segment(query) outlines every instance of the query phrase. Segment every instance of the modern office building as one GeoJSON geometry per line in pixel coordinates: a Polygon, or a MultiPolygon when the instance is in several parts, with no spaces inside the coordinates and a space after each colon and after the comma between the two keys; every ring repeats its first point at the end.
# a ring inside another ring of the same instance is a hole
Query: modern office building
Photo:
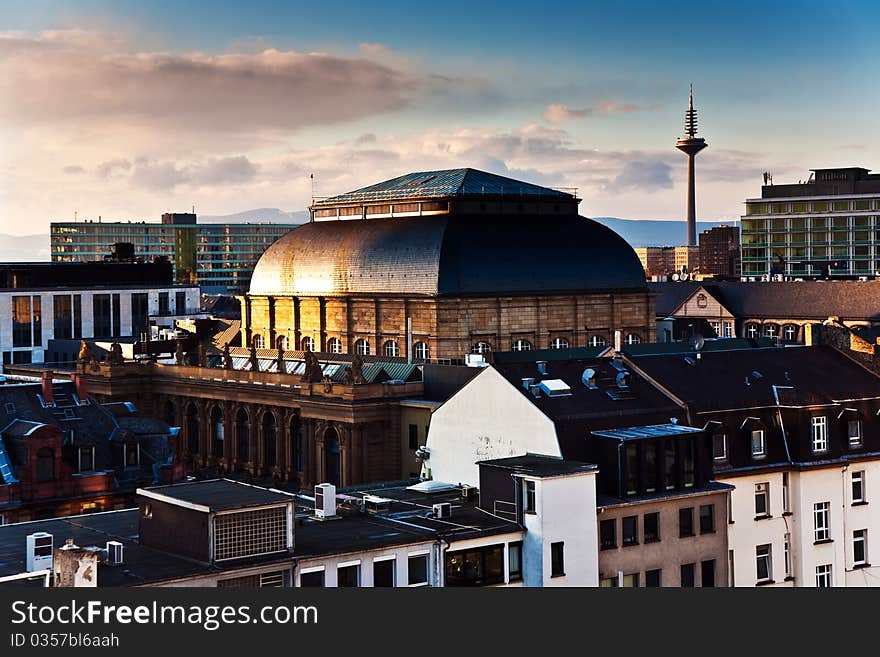
{"type": "Polygon", "coordinates": [[[699,236],[699,269],[702,274],[723,277],[730,277],[739,276],[741,271],[739,229],[735,226],[720,225],[702,232],[699,236]]]}
{"type": "Polygon", "coordinates": [[[110,260],[99,262],[82,262],[0,263],[0,331],[0,349],[3,364],[41,363],[56,360],[49,352],[49,342],[53,340],[107,339],[139,336],[153,326],[171,328],[175,317],[199,313],[200,289],[194,285],[175,285],[172,280],[172,266],[166,259],[159,259],[153,262],[110,260]]]}
{"type": "Polygon", "coordinates": [[[636,247],[635,251],[645,271],[646,277],[650,279],[685,273],[690,274],[700,270],[700,248],[689,246],[649,246],[647,247],[636,247]]]}
{"type": "Polygon", "coordinates": [[[172,263],[175,282],[182,284],[198,284],[206,294],[232,294],[246,292],[254,266],[261,255],[276,240],[299,224],[245,223],[215,224],[199,224],[194,213],[164,213],[160,223],[136,222],[53,222],[50,229],[51,257],[54,262],[94,261],[103,259],[113,243],[127,242],[135,244],[135,255],[147,259],[162,255],[172,263]]]}
{"type": "Polygon", "coordinates": [[[769,177],[765,177],[760,198],[746,199],[746,214],[742,218],[742,276],[746,278],[770,276],[789,277],[850,277],[875,276],[880,268],[880,174],[871,174],[867,168],[813,169],[808,181],[795,184],[774,185],[769,177]]]}

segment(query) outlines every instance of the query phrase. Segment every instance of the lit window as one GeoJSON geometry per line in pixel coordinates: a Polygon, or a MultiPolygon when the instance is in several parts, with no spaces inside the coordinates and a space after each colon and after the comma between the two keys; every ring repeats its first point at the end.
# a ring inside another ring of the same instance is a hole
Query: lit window
{"type": "Polygon", "coordinates": [[[832,568],[831,564],[824,564],[816,567],[816,586],[819,588],[827,588],[832,586],[832,568]]]}
{"type": "Polygon", "coordinates": [[[359,355],[370,355],[370,344],[368,340],[364,339],[358,339],[355,343],[355,353],[359,355]]]}
{"type": "Polygon", "coordinates": [[[474,344],[471,350],[472,353],[477,354],[486,354],[491,353],[492,349],[491,345],[489,343],[480,341],[474,344]]]}
{"type": "Polygon", "coordinates": [[[859,447],[862,443],[862,425],[860,420],[856,419],[857,420],[849,420],[847,424],[848,442],[851,447],[859,447]]]}
{"type": "Polygon", "coordinates": [[[639,335],[632,333],[628,333],[625,337],[624,342],[629,345],[639,344],[641,343],[641,339],[639,335]]]}
{"type": "Polygon", "coordinates": [[[867,529],[853,530],[853,565],[863,565],[867,564],[867,529]]]}
{"type": "Polygon", "coordinates": [[[623,578],[622,586],[625,588],[639,588],[639,573],[634,573],[632,574],[624,574],[622,580],[623,578]]]}
{"type": "Polygon", "coordinates": [[[748,338],[754,339],[758,337],[759,333],[758,329],[758,325],[754,324],[748,324],[746,327],[746,334],[748,338]]]}
{"type": "Polygon", "coordinates": [[[814,533],[815,541],[827,541],[830,535],[829,524],[830,502],[821,502],[814,504],[814,533]]]}
{"type": "Polygon", "coordinates": [[[594,335],[589,338],[589,346],[594,347],[601,347],[606,345],[606,341],[604,337],[598,335],[594,335]]]}
{"type": "Polygon", "coordinates": [[[333,353],[342,353],[342,343],[339,339],[335,338],[331,338],[327,340],[327,348],[328,352],[333,353]]]}
{"type": "Polygon", "coordinates": [[[766,545],[760,545],[756,547],[756,573],[758,583],[772,581],[772,546],[768,544],[766,545]]]}
{"type": "Polygon", "coordinates": [[[775,338],[777,334],[777,326],[774,324],[766,324],[764,328],[764,336],[770,338],[775,338]]]}
{"type": "MultiPolygon", "coordinates": [[[[301,339],[301,347],[302,351],[315,351],[315,340],[311,336],[307,336],[301,339]]],[[[329,347],[329,340],[328,342],[328,349],[329,347]]]]}
{"type": "Polygon", "coordinates": [[[795,342],[797,335],[797,327],[793,325],[786,325],[783,330],[783,336],[785,341],[790,342],[795,342]]]}
{"type": "Polygon", "coordinates": [[[765,431],[762,429],[751,431],[751,453],[753,458],[762,458],[766,456],[766,452],[765,431]]]}
{"type": "Polygon", "coordinates": [[[730,338],[734,337],[734,328],[732,322],[724,322],[723,327],[723,337],[730,338]]]}
{"type": "Polygon", "coordinates": [[[264,348],[264,337],[260,334],[254,334],[252,338],[252,344],[254,348],[259,349],[264,348]]]}
{"type": "Polygon", "coordinates": [[[852,473],[852,503],[861,503],[865,502],[865,471],[856,471],[852,473]]]}
{"type": "Polygon", "coordinates": [[[827,428],[827,418],[824,416],[815,416],[811,418],[811,426],[812,448],[814,452],[826,452],[828,447],[827,428]]]}
{"type": "Polygon", "coordinates": [[[569,342],[566,338],[556,337],[551,343],[551,348],[556,349],[565,349],[569,348],[569,342]]]}
{"type": "Polygon", "coordinates": [[[528,351],[532,350],[532,345],[529,341],[522,339],[518,339],[513,342],[512,347],[512,351],[528,351]]]}
{"type": "Polygon", "coordinates": [[[383,348],[383,352],[386,357],[398,357],[400,353],[399,347],[396,341],[389,340],[384,343],[383,348]]]}
{"type": "Polygon", "coordinates": [[[414,346],[414,355],[417,360],[422,360],[426,361],[430,359],[430,349],[427,343],[421,342],[417,342],[414,346]]]}

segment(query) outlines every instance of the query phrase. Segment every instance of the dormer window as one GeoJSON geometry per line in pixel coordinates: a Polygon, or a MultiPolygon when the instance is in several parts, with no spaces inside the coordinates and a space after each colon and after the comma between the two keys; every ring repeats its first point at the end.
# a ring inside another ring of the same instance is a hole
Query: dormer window
{"type": "Polygon", "coordinates": [[[766,444],[765,431],[762,429],[756,429],[751,432],[751,450],[752,458],[756,459],[765,458],[766,456],[766,444]]]}
{"type": "Polygon", "coordinates": [[[95,472],[95,450],[94,446],[89,446],[87,447],[80,447],[78,453],[78,472],[83,473],[95,472]]]}
{"type": "Polygon", "coordinates": [[[861,420],[856,419],[847,421],[847,427],[848,443],[850,447],[860,447],[862,444],[862,425],[861,420]]]}
{"type": "Polygon", "coordinates": [[[814,453],[822,453],[827,451],[828,447],[827,420],[826,416],[814,416],[811,420],[811,429],[812,449],[814,453]]]}
{"type": "Polygon", "coordinates": [[[727,437],[725,433],[717,433],[713,435],[713,457],[715,461],[727,461],[727,437]]]}

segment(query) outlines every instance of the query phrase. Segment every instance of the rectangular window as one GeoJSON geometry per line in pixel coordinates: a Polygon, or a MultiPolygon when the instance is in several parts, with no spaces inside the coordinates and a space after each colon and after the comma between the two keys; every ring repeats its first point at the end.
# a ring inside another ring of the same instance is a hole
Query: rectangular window
{"type": "Polygon", "coordinates": [[[694,535],[694,519],[693,515],[694,509],[690,507],[679,509],[679,537],[689,537],[694,535]]]}
{"type": "Polygon", "coordinates": [[[301,573],[300,576],[300,587],[324,587],[325,581],[325,572],[323,568],[320,569],[301,573]]]}
{"type": "Polygon", "coordinates": [[[790,502],[789,479],[789,474],[786,472],[782,472],[782,486],[783,508],[783,513],[790,513],[790,502]]]}
{"type": "Polygon", "coordinates": [[[356,588],[360,586],[360,564],[350,564],[352,565],[339,566],[337,569],[337,586],[341,588],[349,587],[356,588]]]}
{"type": "Polygon", "coordinates": [[[409,432],[409,446],[410,450],[418,450],[419,446],[419,438],[418,425],[414,424],[409,424],[408,430],[409,432]]]}
{"type": "Polygon", "coordinates": [[[184,291],[178,291],[175,293],[175,297],[176,315],[185,315],[187,310],[186,307],[186,295],[184,291]]]}
{"type": "Polygon", "coordinates": [[[122,335],[121,320],[121,309],[120,294],[116,293],[111,296],[112,302],[111,307],[112,313],[111,336],[117,336],[122,335]]]}
{"type": "Polygon", "coordinates": [[[638,544],[637,525],[637,516],[628,516],[622,518],[622,546],[629,546],[638,544]]]}
{"type": "Polygon", "coordinates": [[[664,450],[664,462],[665,484],[666,490],[671,490],[675,488],[677,484],[677,476],[675,448],[675,442],[672,440],[666,440],[664,450]]]}
{"type": "Polygon", "coordinates": [[[772,580],[772,548],[770,544],[760,545],[756,547],[756,568],[757,580],[759,583],[764,582],[768,582],[772,580]]]}
{"type": "Polygon", "coordinates": [[[524,511],[533,513],[536,512],[536,485],[534,480],[524,480],[524,511]]]}
{"type": "Polygon", "coordinates": [[[632,574],[624,574],[622,580],[622,586],[625,588],[639,588],[639,573],[634,573],[632,574]]]}
{"type": "Polygon", "coordinates": [[[53,298],[54,332],[54,339],[70,339],[73,337],[72,324],[72,300],[70,295],[55,295],[53,298]]]}
{"type": "Polygon", "coordinates": [[[706,560],[701,562],[701,587],[715,587],[715,559],[711,560],[706,560]]]}
{"type": "Polygon", "coordinates": [[[112,336],[112,329],[111,296],[108,294],[95,294],[93,297],[93,330],[95,338],[107,338],[112,336]]]}
{"type": "Polygon", "coordinates": [[[657,451],[657,446],[655,442],[647,442],[643,445],[645,493],[654,493],[657,489],[658,472],[657,451]]]}
{"type": "Polygon", "coordinates": [[[408,557],[408,582],[409,586],[420,586],[428,584],[428,578],[429,554],[423,554],[408,557]]]}
{"type": "Polygon", "coordinates": [[[769,483],[763,483],[755,484],[755,517],[762,517],[770,515],[769,504],[769,483]]]}
{"type": "Polygon", "coordinates": [[[695,486],[695,443],[691,440],[683,440],[681,443],[681,448],[683,467],[683,484],[685,488],[695,486]]]}
{"type": "Polygon", "coordinates": [[[832,564],[824,564],[816,567],[816,586],[819,588],[827,588],[832,586],[832,564]]]}
{"type": "Polygon", "coordinates": [[[645,514],[643,518],[643,539],[645,543],[656,542],[660,540],[659,513],[657,512],[645,514]]]}
{"type": "Polygon", "coordinates": [[[124,443],[124,455],[125,467],[136,467],[140,465],[140,452],[138,444],[134,443],[124,443]]]}
{"type": "Polygon", "coordinates": [[[732,322],[724,322],[724,338],[730,338],[734,337],[734,328],[732,322]]]}
{"type": "Polygon", "coordinates": [[[149,326],[148,297],[147,293],[133,293],[131,296],[131,335],[138,340],[142,334],[149,332],[149,326]]]}
{"type": "Polygon", "coordinates": [[[564,542],[555,542],[551,544],[551,577],[564,576],[565,572],[564,567],[564,542]]]}
{"type": "Polygon", "coordinates": [[[830,506],[830,502],[822,502],[814,504],[814,531],[815,541],[827,541],[830,535],[829,522],[830,506]]]}
{"type": "Polygon", "coordinates": [[[600,545],[601,549],[612,549],[617,547],[616,540],[616,519],[608,519],[600,521],[600,545]]]}
{"type": "Polygon", "coordinates": [[[645,572],[645,587],[661,587],[661,569],[655,569],[653,570],[649,570],[645,572]]]}
{"type": "Polygon", "coordinates": [[[784,543],[784,562],[785,574],[786,580],[792,576],[791,549],[790,534],[786,532],[784,543]]]}
{"type": "Polygon", "coordinates": [[[12,299],[12,329],[13,347],[32,347],[31,300],[30,296],[14,296],[12,299]]]}
{"type": "Polygon", "coordinates": [[[865,471],[857,471],[852,473],[852,503],[865,503],[865,471]]]}
{"type": "Polygon", "coordinates": [[[853,530],[853,561],[854,565],[863,565],[867,564],[867,529],[853,530]]]}
{"type": "Polygon", "coordinates": [[[513,542],[508,545],[508,560],[509,582],[522,581],[522,542],[513,542]]]}
{"type": "Polygon", "coordinates": [[[86,447],[80,447],[78,453],[78,472],[83,473],[93,472],[95,469],[95,450],[94,446],[88,446],[86,447]]]}
{"type": "Polygon", "coordinates": [[[714,533],[715,527],[714,504],[707,505],[701,505],[699,510],[700,534],[714,533]]]}
{"type": "Polygon", "coordinates": [[[504,544],[499,544],[446,553],[446,565],[445,569],[447,586],[480,586],[504,583],[504,544]]]}
{"type": "Polygon", "coordinates": [[[727,458],[727,439],[725,433],[713,434],[713,456],[715,461],[725,461],[727,458]]]}
{"type": "Polygon", "coordinates": [[[626,470],[625,489],[627,495],[635,495],[638,491],[638,456],[637,445],[633,442],[625,444],[625,466],[626,470]]]}
{"type": "Polygon", "coordinates": [[[862,445],[862,424],[860,420],[849,420],[847,424],[848,442],[851,447],[857,447],[862,445]]]}
{"type": "Polygon", "coordinates": [[[690,588],[695,586],[695,564],[693,563],[681,564],[680,571],[681,587],[686,587],[690,588]]]}
{"type": "Polygon", "coordinates": [[[388,588],[395,586],[396,559],[392,558],[375,561],[373,563],[373,587],[388,588]]]}
{"type": "Polygon", "coordinates": [[[827,451],[828,446],[827,429],[827,418],[824,416],[815,416],[811,418],[811,427],[812,451],[818,453],[827,451]]]}
{"type": "Polygon", "coordinates": [[[33,345],[37,347],[42,346],[42,331],[41,308],[41,297],[37,295],[32,297],[32,309],[33,331],[33,345]]]}
{"type": "Polygon", "coordinates": [[[169,296],[169,292],[160,292],[158,295],[158,315],[163,316],[170,315],[169,296]]]}
{"type": "Polygon", "coordinates": [[[764,458],[766,455],[765,432],[763,429],[751,431],[751,453],[753,458],[764,458]]]}
{"type": "Polygon", "coordinates": [[[618,588],[618,578],[615,576],[612,577],[608,577],[602,578],[601,577],[599,585],[602,588],[618,588]]]}
{"type": "Polygon", "coordinates": [[[73,297],[73,339],[82,339],[82,298],[80,294],[75,294],[73,297]]]}

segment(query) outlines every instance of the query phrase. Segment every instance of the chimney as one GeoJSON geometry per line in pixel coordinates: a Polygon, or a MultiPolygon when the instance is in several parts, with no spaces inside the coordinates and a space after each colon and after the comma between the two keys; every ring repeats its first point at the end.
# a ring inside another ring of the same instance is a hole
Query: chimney
{"type": "Polygon", "coordinates": [[[619,328],[614,331],[614,348],[616,352],[620,352],[622,348],[622,332],[619,328]]]}
{"type": "Polygon", "coordinates": [[[99,552],[96,548],[81,548],[75,545],[72,539],[67,539],[66,544],[55,550],[53,570],[54,570],[55,587],[97,587],[99,552]]]}
{"type": "Polygon", "coordinates": [[[83,374],[72,374],[71,377],[73,381],[77,398],[81,401],[87,399],[88,392],[87,389],[87,382],[83,374]]]}
{"type": "Polygon", "coordinates": [[[41,393],[45,406],[53,406],[53,387],[52,389],[53,372],[50,370],[43,372],[41,380],[41,393]]]}

